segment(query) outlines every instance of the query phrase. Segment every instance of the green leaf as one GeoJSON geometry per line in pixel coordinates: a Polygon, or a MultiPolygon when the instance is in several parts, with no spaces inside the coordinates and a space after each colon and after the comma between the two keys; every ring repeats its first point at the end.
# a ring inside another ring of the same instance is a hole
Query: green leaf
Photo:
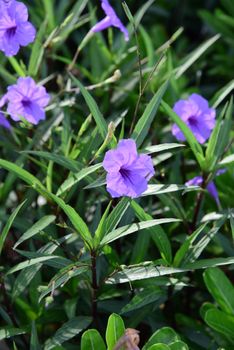
{"type": "Polygon", "coordinates": [[[182,273],[199,269],[204,269],[210,267],[228,265],[234,263],[234,258],[215,258],[211,259],[202,259],[198,261],[188,264],[182,268],[177,268],[161,266],[157,266],[152,262],[147,262],[136,265],[132,265],[128,267],[126,266],[121,266],[121,270],[112,274],[106,281],[107,284],[126,283],[133,281],[151,278],[179,273],[182,273]]]}
{"type": "Polygon", "coordinates": [[[71,188],[80,181],[87,176],[95,172],[102,167],[102,163],[98,164],[96,164],[87,168],[82,169],[82,170],[77,173],[73,174],[67,178],[59,188],[56,194],[58,196],[62,195],[64,193],[71,188]]]}
{"type": "Polygon", "coordinates": [[[52,32],[53,28],[54,30],[56,18],[55,15],[55,7],[54,0],[49,1],[45,0],[42,0],[44,6],[44,10],[45,16],[47,16],[49,24],[49,28],[52,32]]]}
{"type": "Polygon", "coordinates": [[[0,236],[0,256],[6,239],[10,229],[17,215],[23,206],[25,204],[26,200],[18,206],[10,216],[7,221],[4,227],[0,236]]]}
{"type": "Polygon", "coordinates": [[[163,101],[161,102],[163,109],[164,113],[166,113],[180,129],[183,133],[186,139],[189,144],[192,151],[193,151],[194,155],[198,162],[201,168],[203,169],[205,160],[202,148],[201,146],[196,139],[192,132],[189,128],[182,120],[171,108],[168,104],[163,101]]]}
{"type": "Polygon", "coordinates": [[[120,313],[123,314],[132,311],[136,310],[152,303],[154,303],[154,308],[156,303],[156,302],[160,300],[165,294],[160,288],[156,287],[148,287],[150,288],[146,288],[135,295],[129,303],[122,308],[120,313]]]}
{"type": "MultiPolygon", "coordinates": [[[[151,235],[152,238],[159,250],[162,257],[168,265],[170,265],[172,261],[172,252],[170,242],[167,236],[167,235],[163,229],[160,225],[156,226],[156,227],[149,229],[148,230],[151,235]]],[[[131,205],[137,217],[140,221],[144,221],[144,220],[148,221],[154,219],[149,214],[144,211],[144,210],[136,201],[132,200],[131,205]]]]}
{"type": "Polygon", "coordinates": [[[102,239],[101,244],[102,245],[108,244],[120,238],[130,234],[137,231],[148,228],[154,226],[163,224],[168,223],[180,221],[180,220],[172,218],[166,218],[164,219],[157,219],[153,220],[145,221],[124,226],[112,231],[109,233],[102,239]]]}
{"type": "Polygon", "coordinates": [[[177,334],[172,328],[168,327],[164,327],[154,333],[150,338],[142,350],[147,350],[151,346],[155,344],[160,343],[164,344],[169,345],[174,342],[178,340],[180,340],[180,338],[177,334]]]}
{"type": "Polygon", "coordinates": [[[145,349],[149,350],[170,350],[170,347],[168,345],[161,343],[157,343],[159,344],[155,344],[151,346],[148,348],[145,349]]]}
{"type": "Polygon", "coordinates": [[[123,197],[118,203],[107,218],[106,220],[104,229],[103,229],[106,234],[115,229],[119,223],[123,216],[125,212],[126,212],[130,205],[130,199],[126,197],[123,197]]]}
{"type": "Polygon", "coordinates": [[[37,329],[35,323],[35,321],[33,321],[32,324],[31,333],[30,346],[30,350],[41,350],[41,346],[40,346],[37,333],[37,329]]]}
{"type": "Polygon", "coordinates": [[[8,59],[15,71],[20,77],[25,77],[26,75],[25,71],[22,67],[22,65],[20,65],[18,61],[15,57],[11,56],[12,57],[8,57],[8,59]]]}
{"type": "Polygon", "coordinates": [[[232,284],[223,272],[218,268],[210,268],[205,271],[203,275],[206,286],[213,297],[223,311],[232,315],[234,315],[234,288],[232,284]]]}
{"type": "Polygon", "coordinates": [[[232,80],[225,86],[215,94],[211,101],[211,104],[213,108],[217,108],[220,104],[229,94],[234,88],[234,80],[232,80]]]}
{"type": "Polygon", "coordinates": [[[174,256],[174,261],[173,265],[176,267],[182,266],[185,256],[188,252],[188,251],[192,249],[193,245],[197,238],[203,231],[207,225],[207,222],[199,227],[193,232],[191,236],[188,237],[180,247],[176,253],[175,258],[174,256]]]}
{"type": "Polygon", "coordinates": [[[67,204],[60,198],[53,194],[46,191],[46,194],[62,209],[69,219],[76,230],[81,236],[86,243],[87,243],[89,247],[92,247],[92,236],[87,225],[77,212],[76,212],[74,208],[67,204]]]}
{"type": "Polygon", "coordinates": [[[217,120],[216,126],[211,135],[208,145],[206,153],[206,165],[205,170],[210,171],[212,171],[216,166],[216,165],[222,156],[225,149],[229,141],[229,134],[231,129],[232,119],[233,99],[231,99],[228,106],[229,107],[225,106],[218,121],[217,120]],[[225,113],[225,117],[222,121],[222,117],[225,113]]]}
{"type": "Polygon", "coordinates": [[[228,156],[222,159],[223,160],[218,163],[219,167],[222,167],[226,165],[230,165],[230,164],[234,163],[234,154],[232,154],[228,156]]]}
{"type": "Polygon", "coordinates": [[[6,275],[9,275],[16,272],[21,270],[39,263],[44,263],[50,260],[55,259],[59,259],[62,257],[51,255],[47,255],[49,256],[43,256],[36,258],[31,259],[20,263],[16,265],[9,270],[6,275]]]}
{"type": "Polygon", "coordinates": [[[234,213],[231,212],[230,215],[230,223],[232,235],[233,242],[234,240],[234,213]]]}
{"type": "Polygon", "coordinates": [[[184,342],[180,341],[177,341],[170,344],[170,349],[173,350],[189,350],[189,347],[184,342]]]}
{"type": "Polygon", "coordinates": [[[75,173],[81,170],[82,164],[81,164],[74,160],[59,154],[46,152],[42,151],[23,151],[22,153],[30,154],[39,157],[46,159],[60,165],[65,168],[70,170],[70,171],[75,173]]]}
{"type": "Polygon", "coordinates": [[[148,134],[149,130],[154,119],[161,102],[162,99],[167,89],[168,85],[168,81],[162,85],[154,96],[149,103],[146,108],[143,114],[137,123],[133,131],[132,138],[135,140],[138,147],[142,144],[145,138],[148,134]]]}
{"type": "Polygon", "coordinates": [[[213,309],[217,309],[215,305],[209,302],[204,302],[206,303],[203,303],[200,309],[200,314],[203,319],[205,319],[205,315],[208,310],[213,309]]]}
{"type": "Polygon", "coordinates": [[[20,244],[26,240],[33,237],[33,236],[42,231],[53,222],[55,221],[56,217],[53,215],[47,215],[49,216],[45,216],[38,221],[28,230],[24,233],[16,243],[14,246],[14,249],[20,244]]]}
{"type": "Polygon", "coordinates": [[[181,191],[188,191],[197,190],[201,187],[195,186],[189,186],[172,184],[168,185],[164,184],[157,184],[155,185],[148,185],[148,187],[146,191],[140,196],[142,197],[152,195],[157,195],[161,194],[174,192],[181,191]]]}
{"type": "Polygon", "coordinates": [[[83,333],[81,340],[81,350],[106,350],[106,347],[104,342],[101,336],[97,330],[95,329],[89,329],[83,333]]]}
{"type": "Polygon", "coordinates": [[[47,20],[45,20],[41,25],[39,29],[31,51],[31,54],[29,62],[28,71],[28,76],[32,76],[33,77],[37,75],[43,56],[44,52],[44,47],[42,43],[44,35],[45,35],[47,24],[47,20]]]}
{"type": "Polygon", "coordinates": [[[110,201],[103,215],[102,216],[97,228],[95,232],[95,244],[98,245],[101,239],[102,239],[106,232],[105,227],[106,229],[106,224],[107,218],[110,210],[111,204],[112,206],[112,201],[110,201]]]}
{"type": "Polygon", "coordinates": [[[43,286],[43,290],[39,298],[39,302],[47,295],[61,286],[63,286],[72,278],[88,271],[89,267],[88,266],[80,265],[76,263],[77,264],[71,264],[62,269],[56,274],[53,277],[47,286],[43,286]]]}
{"type": "Polygon", "coordinates": [[[0,332],[0,340],[1,340],[13,337],[17,335],[25,334],[26,332],[26,330],[21,328],[20,330],[20,328],[16,328],[8,326],[4,327],[1,327],[0,332]]]}
{"type": "MultiPolygon", "coordinates": [[[[34,265],[24,269],[19,273],[15,281],[12,294],[12,298],[13,300],[21,294],[27,287],[36,274],[41,268],[44,265],[40,264],[35,265],[37,266],[34,265]]],[[[53,241],[48,243],[44,246],[37,250],[38,255],[45,254],[46,254],[50,255],[54,253],[56,249],[60,246],[60,244],[68,240],[72,235],[70,234],[68,235],[63,237],[57,240],[53,240],[53,241]]]]}
{"type": "Polygon", "coordinates": [[[103,116],[100,111],[96,102],[91,95],[85,88],[78,79],[76,79],[72,74],[71,76],[76,85],[79,87],[82,94],[94,118],[100,133],[103,139],[104,140],[105,140],[108,133],[108,127],[106,122],[103,116]]]}
{"type": "Polygon", "coordinates": [[[42,183],[34,176],[27,171],[23,169],[17,165],[11,162],[1,159],[0,160],[0,167],[4,168],[5,169],[14,174],[25,182],[29,185],[36,189],[40,192],[40,188],[41,190],[43,187],[42,183]]]}
{"type": "Polygon", "coordinates": [[[52,338],[47,340],[45,345],[44,350],[50,350],[57,346],[58,346],[71,339],[88,327],[92,320],[90,317],[83,316],[79,316],[74,318],[63,324],[63,326],[57,330],[55,334],[52,338]]]}
{"type": "MultiPolygon", "coordinates": [[[[147,154],[157,153],[160,152],[167,151],[171,149],[184,148],[185,146],[184,144],[174,143],[166,143],[162,144],[149,146],[143,149],[142,152],[142,153],[147,154]]],[[[141,154],[141,151],[140,152],[141,154]]]]}
{"type": "Polygon", "coordinates": [[[108,348],[108,350],[113,350],[116,344],[121,337],[122,336],[124,335],[125,329],[124,323],[121,317],[118,315],[114,313],[109,317],[106,332],[106,341],[108,348]]]}
{"type": "Polygon", "coordinates": [[[228,337],[231,337],[233,340],[233,345],[234,343],[234,317],[216,309],[211,309],[206,312],[205,317],[205,322],[212,328],[228,337]]]}
{"type": "MultiPolygon", "coordinates": [[[[178,253],[177,260],[179,256],[179,260],[180,260],[180,265],[183,266],[194,261],[198,259],[198,258],[206,247],[219,231],[221,227],[224,223],[226,219],[227,218],[223,218],[215,223],[211,230],[207,232],[203,232],[206,226],[206,224],[203,225],[195,231],[181,247],[181,251],[179,252],[178,253]],[[181,259],[182,256],[182,262],[180,259],[181,259]]],[[[175,260],[176,263],[178,263],[178,259],[177,261],[175,260]]]]}
{"type": "Polygon", "coordinates": [[[206,52],[208,48],[214,44],[220,37],[220,34],[217,34],[203,43],[185,58],[183,63],[175,70],[175,75],[176,79],[180,78],[188,68],[192,66],[195,61],[200,58],[202,54],[206,52]]]}

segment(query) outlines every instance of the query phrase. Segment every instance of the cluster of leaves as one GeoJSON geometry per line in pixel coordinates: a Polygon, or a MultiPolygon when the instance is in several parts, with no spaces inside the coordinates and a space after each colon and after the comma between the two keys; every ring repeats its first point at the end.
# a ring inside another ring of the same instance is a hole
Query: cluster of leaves
{"type": "MultiPolygon", "coordinates": [[[[0,74],[6,86],[15,82],[17,77],[30,75],[43,83],[53,99],[47,110],[47,120],[36,127],[20,122],[12,127],[11,132],[0,129],[1,160],[0,215],[1,224],[0,247],[1,264],[0,277],[0,347],[35,350],[64,349],[106,349],[103,337],[106,332],[107,350],[112,350],[125,331],[125,326],[140,329],[141,349],[216,349],[220,346],[228,350],[234,346],[234,292],[232,281],[234,222],[233,215],[233,102],[230,94],[234,86],[226,71],[227,52],[223,55],[220,70],[212,56],[227,45],[232,52],[233,45],[229,27],[233,25],[231,16],[216,11],[217,19],[212,20],[204,10],[197,13],[190,9],[188,15],[196,19],[201,15],[207,34],[207,20],[218,33],[204,35],[203,43],[190,43],[190,31],[175,27],[170,34],[166,26],[171,21],[170,6],[182,9],[179,1],[175,0],[169,5],[162,1],[130,2],[117,8],[128,25],[131,38],[129,43],[112,27],[105,33],[97,33],[87,43],[83,38],[99,16],[99,2],[84,0],[72,1],[37,0],[27,3],[32,21],[39,30],[34,45],[21,52],[20,59],[1,57],[0,74]],[[135,140],[140,152],[151,154],[157,173],[148,189],[140,198],[111,200],[105,188],[105,174],[102,164],[104,153],[117,145],[117,140],[129,137],[135,140]],[[188,128],[171,109],[178,98],[189,95],[190,91],[202,91],[217,111],[217,123],[207,144],[203,148],[188,128]],[[221,203],[219,208],[203,189],[183,185],[191,177],[202,174],[205,179],[212,180],[218,169],[225,167],[226,173],[216,179],[221,203]],[[170,131],[171,123],[176,123],[186,136],[186,145],[175,143],[170,131]],[[72,70],[68,69],[78,46],[82,44],[82,50],[72,70]],[[216,71],[215,82],[212,75],[216,71]]],[[[232,1],[226,0],[221,2],[227,11],[233,10],[232,1]]]]}

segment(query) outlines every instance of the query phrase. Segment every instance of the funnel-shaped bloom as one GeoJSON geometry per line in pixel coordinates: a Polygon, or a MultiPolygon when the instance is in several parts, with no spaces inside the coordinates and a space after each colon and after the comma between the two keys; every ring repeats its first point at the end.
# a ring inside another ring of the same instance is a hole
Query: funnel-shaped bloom
{"type": "Polygon", "coordinates": [[[8,87],[8,92],[4,95],[0,101],[0,107],[7,103],[8,103],[7,111],[11,117],[14,121],[18,121],[22,119],[22,117],[30,123],[34,124],[38,124],[40,120],[45,120],[45,112],[44,108],[48,105],[50,98],[46,91],[44,87],[36,84],[34,80],[30,77],[22,77],[18,79],[17,84],[8,87]]]}
{"type": "Polygon", "coordinates": [[[135,141],[131,139],[124,139],[119,142],[117,148],[113,150],[108,151],[104,157],[103,166],[107,173],[107,190],[111,195],[114,198],[123,196],[127,196],[133,198],[140,196],[147,188],[147,183],[150,178],[155,174],[154,170],[152,160],[150,156],[143,154],[138,154],[135,141]]]}
{"type": "MultiPolygon", "coordinates": [[[[201,96],[197,94],[193,94],[186,100],[180,100],[175,103],[173,110],[187,125],[190,128],[198,142],[202,144],[210,137],[211,132],[215,125],[215,119],[216,113],[213,108],[209,108],[208,101],[201,96]]],[[[172,134],[180,141],[185,141],[185,138],[182,132],[175,123],[172,127],[172,134]]]]}
{"type": "MultiPolygon", "coordinates": [[[[218,206],[220,203],[217,189],[215,184],[214,181],[210,181],[207,186],[207,190],[214,199],[216,202],[218,206]]],[[[203,182],[203,180],[202,176],[196,176],[185,183],[186,186],[201,186],[203,182]]],[[[216,176],[218,176],[226,172],[226,169],[221,169],[216,172],[216,176]]]]}
{"type": "Polygon", "coordinates": [[[4,52],[6,56],[13,56],[17,54],[21,46],[26,46],[30,43],[34,41],[36,35],[36,31],[34,27],[28,20],[28,12],[27,7],[23,3],[16,1],[6,1],[0,0],[0,50],[4,52]]]}
{"type": "Polygon", "coordinates": [[[91,28],[91,31],[94,32],[98,32],[104,30],[109,27],[113,26],[118,28],[122,32],[123,32],[125,39],[127,42],[129,39],[129,34],[127,29],[120,20],[111,5],[110,5],[108,0],[101,0],[101,5],[106,15],[106,16],[103,20],[99,21],[96,25],[91,28]]]}

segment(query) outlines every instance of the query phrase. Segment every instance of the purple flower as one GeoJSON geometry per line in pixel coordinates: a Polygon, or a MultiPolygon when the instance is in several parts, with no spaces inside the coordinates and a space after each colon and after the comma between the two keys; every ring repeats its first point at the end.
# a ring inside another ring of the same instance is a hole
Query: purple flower
{"type": "MultiPolygon", "coordinates": [[[[207,190],[210,194],[215,200],[218,206],[220,205],[220,203],[217,189],[215,184],[214,181],[210,181],[207,186],[207,190]]],[[[201,186],[203,182],[203,180],[202,176],[196,176],[185,183],[186,186],[201,186]]],[[[218,176],[226,172],[226,169],[221,169],[216,172],[216,176],[218,176]]]]}
{"type": "Polygon", "coordinates": [[[4,52],[6,56],[13,56],[17,54],[21,46],[26,46],[30,43],[34,41],[36,33],[34,26],[28,21],[28,12],[27,8],[23,3],[16,1],[5,1],[1,0],[0,13],[0,50],[4,52]]]}
{"type": "Polygon", "coordinates": [[[34,80],[30,77],[21,78],[17,79],[17,84],[8,87],[8,92],[0,100],[0,107],[7,103],[8,103],[7,111],[11,117],[14,121],[18,121],[22,119],[22,117],[32,124],[38,124],[40,120],[45,120],[45,112],[44,108],[48,105],[50,98],[46,91],[44,87],[36,84],[34,80]]]}
{"type": "Polygon", "coordinates": [[[116,27],[122,31],[124,35],[126,41],[130,40],[129,39],[129,34],[127,29],[122,23],[118,17],[116,13],[110,4],[109,4],[108,0],[101,0],[101,5],[106,15],[106,16],[103,20],[99,21],[96,25],[91,28],[91,31],[94,32],[98,32],[104,30],[109,27],[112,26],[116,27]]]}
{"type": "Polygon", "coordinates": [[[143,154],[138,155],[135,141],[131,139],[124,139],[119,141],[116,149],[108,151],[104,157],[103,166],[107,173],[107,190],[111,195],[114,198],[123,196],[127,196],[133,198],[140,196],[147,188],[147,183],[149,179],[153,176],[155,172],[153,166],[152,160],[150,156],[143,154]]]}
{"type": "MultiPolygon", "coordinates": [[[[197,94],[193,94],[186,100],[180,100],[176,102],[173,108],[174,111],[187,125],[190,128],[198,142],[202,144],[209,138],[211,132],[215,125],[215,119],[216,113],[213,108],[209,108],[208,101],[201,96],[197,94]]],[[[185,138],[182,132],[175,123],[172,127],[172,134],[180,141],[185,141],[185,138]]]]}
{"type": "Polygon", "coordinates": [[[11,126],[7,119],[5,118],[4,114],[0,112],[0,126],[5,127],[3,128],[10,129],[11,127],[11,126]]]}

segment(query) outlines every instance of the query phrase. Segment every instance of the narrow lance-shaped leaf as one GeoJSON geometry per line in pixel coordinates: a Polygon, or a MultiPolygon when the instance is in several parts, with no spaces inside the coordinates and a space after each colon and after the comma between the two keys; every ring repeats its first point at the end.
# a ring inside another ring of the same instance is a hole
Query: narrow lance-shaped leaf
{"type": "Polygon", "coordinates": [[[10,216],[7,221],[6,224],[3,229],[0,236],[0,256],[6,239],[10,229],[15,219],[21,208],[22,208],[26,201],[25,201],[19,205],[10,216]]]}
{"type": "Polygon", "coordinates": [[[71,170],[69,171],[77,173],[76,172],[80,171],[82,164],[75,161],[74,160],[64,156],[61,154],[52,153],[41,151],[24,151],[23,153],[34,155],[54,162],[60,165],[65,168],[71,170]]]}
{"type": "MultiPolygon", "coordinates": [[[[170,242],[166,234],[163,229],[159,224],[158,226],[147,229],[151,235],[151,236],[153,240],[157,246],[163,259],[164,259],[166,263],[170,265],[172,261],[172,252],[170,242]]],[[[133,208],[138,219],[142,221],[143,220],[152,220],[153,218],[147,213],[144,210],[136,201],[132,201],[131,204],[132,208],[133,208]]]]}
{"type": "Polygon", "coordinates": [[[145,279],[173,274],[182,273],[199,269],[204,269],[209,267],[227,265],[234,263],[234,258],[215,258],[213,259],[202,259],[198,261],[188,264],[182,268],[177,268],[161,266],[154,265],[153,262],[147,262],[134,266],[127,267],[123,266],[121,270],[117,272],[107,279],[106,283],[111,284],[124,283],[128,283],[131,281],[133,281],[145,279]]]}
{"type": "Polygon", "coordinates": [[[190,191],[197,190],[200,188],[197,186],[190,186],[171,184],[170,185],[164,184],[157,184],[155,185],[148,185],[148,187],[146,191],[140,196],[142,197],[152,195],[157,195],[161,194],[174,192],[181,191],[190,191]]]}
{"type": "Polygon", "coordinates": [[[14,249],[20,244],[26,240],[33,237],[33,236],[44,229],[53,222],[56,218],[54,215],[47,215],[49,216],[45,216],[38,221],[28,230],[24,233],[16,243],[14,246],[14,249]]]}
{"type": "Polygon", "coordinates": [[[105,236],[101,242],[101,246],[102,245],[108,244],[120,238],[130,234],[139,230],[149,228],[154,226],[163,224],[168,223],[180,221],[179,219],[170,218],[166,218],[164,219],[158,219],[140,222],[139,223],[135,223],[121,227],[111,232],[107,235],[105,236]]]}
{"type": "Polygon", "coordinates": [[[13,337],[19,335],[24,334],[28,331],[25,329],[21,328],[16,328],[9,326],[5,326],[7,327],[1,327],[0,332],[0,340],[1,340],[13,337]]]}
{"type": "Polygon", "coordinates": [[[223,154],[224,151],[229,139],[229,135],[231,128],[232,119],[233,99],[231,99],[228,106],[225,106],[218,121],[217,122],[216,126],[211,135],[208,145],[206,153],[206,170],[212,171],[215,167],[217,163],[220,159],[223,154]],[[222,118],[225,113],[225,117],[222,121],[222,118]]]}
{"type": "Polygon", "coordinates": [[[9,275],[16,272],[26,268],[32,266],[36,264],[43,263],[44,261],[44,263],[53,259],[59,259],[62,257],[51,255],[47,255],[49,256],[44,256],[36,258],[31,259],[20,263],[17,265],[16,265],[9,270],[6,275],[9,275]]]}
{"type": "Polygon", "coordinates": [[[100,133],[104,141],[108,133],[108,127],[106,122],[103,116],[100,111],[96,102],[91,95],[85,88],[78,79],[76,79],[72,74],[71,77],[72,79],[79,88],[94,118],[100,133]]]}
{"type": "Polygon", "coordinates": [[[35,187],[37,186],[39,192],[43,187],[43,186],[41,182],[34,176],[27,171],[23,169],[17,165],[11,162],[1,159],[0,160],[0,167],[1,167],[15,174],[16,175],[29,185],[33,187],[35,187]]]}
{"type": "Polygon", "coordinates": [[[176,76],[176,79],[180,78],[187,69],[192,66],[192,65],[196,60],[200,58],[202,54],[206,52],[210,46],[211,46],[220,38],[220,34],[217,34],[203,43],[191,53],[184,59],[184,63],[182,63],[179,67],[175,69],[176,73],[175,78],[176,76]]]}
{"type": "Polygon", "coordinates": [[[81,236],[85,242],[90,246],[88,247],[92,247],[92,236],[90,232],[88,227],[84,221],[76,211],[76,210],[69,205],[65,203],[62,199],[51,193],[47,192],[45,193],[61,208],[68,217],[74,227],[81,236]]]}
{"type": "Polygon", "coordinates": [[[49,350],[59,346],[70,339],[71,339],[77,335],[82,331],[88,327],[92,320],[90,317],[83,316],[79,316],[71,319],[67,322],[63,324],[61,328],[58,329],[53,337],[47,341],[45,345],[44,350],[49,350]]]}
{"type": "Polygon", "coordinates": [[[89,269],[88,266],[81,265],[75,264],[71,264],[62,269],[56,274],[54,275],[52,279],[47,286],[43,286],[43,290],[39,298],[39,302],[47,295],[53,291],[61,286],[65,285],[70,279],[76,276],[80,275],[84,273],[89,269]]]}
{"type": "Polygon", "coordinates": [[[94,165],[83,169],[77,173],[70,175],[63,183],[59,188],[57,192],[57,196],[59,196],[66,192],[66,191],[70,189],[76,184],[87,176],[91,174],[96,171],[102,167],[102,164],[96,164],[94,165]]]}
{"type": "MultiPolygon", "coordinates": [[[[27,287],[36,274],[41,268],[43,266],[41,262],[40,264],[34,265],[26,268],[21,271],[18,275],[15,281],[12,293],[12,298],[13,300],[21,294],[27,287]]],[[[45,254],[49,255],[53,254],[56,249],[60,246],[60,244],[66,241],[70,238],[71,238],[72,234],[69,234],[57,240],[53,240],[53,241],[48,243],[44,246],[37,250],[37,254],[40,255],[45,254]]]]}

